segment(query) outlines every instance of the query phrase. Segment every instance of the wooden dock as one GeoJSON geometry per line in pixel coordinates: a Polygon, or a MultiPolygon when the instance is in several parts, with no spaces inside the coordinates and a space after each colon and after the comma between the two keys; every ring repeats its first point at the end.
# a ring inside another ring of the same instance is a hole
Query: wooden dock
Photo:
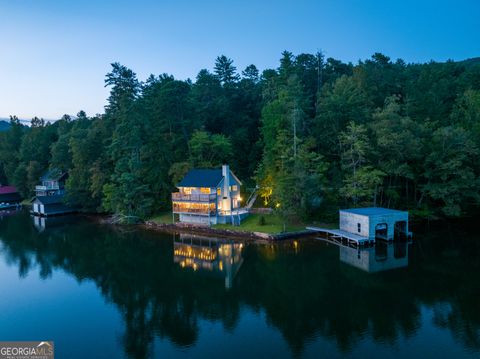
{"type": "Polygon", "coordinates": [[[367,246],[375,243],[375,240],[369,239],[369,238],[350,233],[346,231],[338,229],[330,229],[315,227],[307,227],[308,230],[316,232],[325,235],[327,240],[333,240],[340,243],[343,243],[349,246],[367,246]]]}

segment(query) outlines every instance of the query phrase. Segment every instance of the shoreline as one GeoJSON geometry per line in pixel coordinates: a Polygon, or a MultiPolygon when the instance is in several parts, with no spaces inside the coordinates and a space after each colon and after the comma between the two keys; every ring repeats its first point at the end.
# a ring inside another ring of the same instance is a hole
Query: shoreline
{"type": "Polygon", "coordinates": [[[170,232],[185,233],[232,238],[244,240],[257,240],[274,241],[292,239],[302,237],[308,237],[313,235],[316,233],[307,229],[300,231],[272,234],[261,232],[255,232],[241,231],[226,229],[218,229],[205,226],[186,224],[179,224],[181,223],[171,224],[159,223],[152,221],[145,221],[141,226],[146,229],[170,232]]]}

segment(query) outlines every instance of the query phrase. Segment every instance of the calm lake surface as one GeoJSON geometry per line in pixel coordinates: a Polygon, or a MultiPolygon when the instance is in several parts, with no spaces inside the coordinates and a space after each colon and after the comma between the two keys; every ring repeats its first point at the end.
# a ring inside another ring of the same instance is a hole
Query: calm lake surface
{"type": "Polygon", "coordinates": [[[231,241],[151,232],[133,228],[115,228],[99,225],[81,218],[55,218],[44,222],[22,213],[0,217],[0,340],[54,340],[57,358],[303,358],[471,358],[480,356],[480,238],[454,228],[423,234],[417,229],[414,243],[383,244],[365,251],[359,251],[312,239],[264,245],[235,243],[231,241]]]}

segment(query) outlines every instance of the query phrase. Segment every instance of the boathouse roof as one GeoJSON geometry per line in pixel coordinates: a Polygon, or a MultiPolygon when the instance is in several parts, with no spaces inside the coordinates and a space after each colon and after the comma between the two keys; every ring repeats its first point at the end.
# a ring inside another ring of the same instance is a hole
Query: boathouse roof
{"type": "Polygon", "coordinates": [[[380,207],[364,207],[362,208],[357,208],[343,209],[339,211],[342,212],[347,212],[359,215],[366,216],[392,215],[393,214],[404,214],[409,212],[380,207]]]}
{"type": "MultiPolygon", "coordinates": [[[[191,169],[185,176],[177,185],[177,187],[204,187],[213,188],[218,186],[223,180],[222,169],[191,169]]],[[[233,178],[241,185],[241,181],[230,170],[230,176],[233,178]]]]}
{"type": "Polygon", "coordinates": [[[64,196],[62,195],[53,195],[49,196],[39,196],[35,197],[34,202],[37,201],[44,205],[56,204],[60,204],[64,202],[63,201],[64,196]]]}

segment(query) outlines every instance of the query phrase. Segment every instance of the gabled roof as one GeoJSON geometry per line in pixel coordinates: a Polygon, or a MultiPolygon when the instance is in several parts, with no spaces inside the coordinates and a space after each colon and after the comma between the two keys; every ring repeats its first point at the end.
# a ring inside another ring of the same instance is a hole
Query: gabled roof
{"type": "Polygon", "coordinates": [[[359,215],[366,216],[386,215],[389,214],[403,214],[407,213],[408,215],[408,212],[404,211],[396,210],[380,207],[365,207],[363,208],[359,208],[343,209],[339,211],[342,212],[347,212],[359,215]]]}
{"type": "Polygon", "coordinates": [[[59,204],[63,203],[63,200],[64,196],[62,195],[54,195],[50,196],[36,196],[33,202],[38,201],[42,204],[44,205],[55,204],[59,204]]]}
{"type": "Polygon", "coordinates": [[[11,186],[0,186],[0,194],[7,194],[16,193],[18,192],[16,188],[17,187],[11,186]]]}
{"type": "Polygon", "coordinates": [[[56,168],[55,168],[46,172],[40,179],[42,181],[59,181],[65,179],[68,174],[66,172],[62,172],[62,171],[56,168]]]}
{"type": "Polygon", "coordinates": [[[191,169],[185,176],[176,187],[208,187],[210,188],[217,187],[223,179],[222,170],[220,169],[191,169]]]}
{"type": "MultiPolygon", "coordinates": [[[[185,176],[177,185],[177,187],[201,187],[214,188],[219,186],[223,179],[222,169],[191,169],[185,176]]],[[[230,169],[230,176],[236,180],[240,186],[242,184],[241,182],[230,169]]]]}

